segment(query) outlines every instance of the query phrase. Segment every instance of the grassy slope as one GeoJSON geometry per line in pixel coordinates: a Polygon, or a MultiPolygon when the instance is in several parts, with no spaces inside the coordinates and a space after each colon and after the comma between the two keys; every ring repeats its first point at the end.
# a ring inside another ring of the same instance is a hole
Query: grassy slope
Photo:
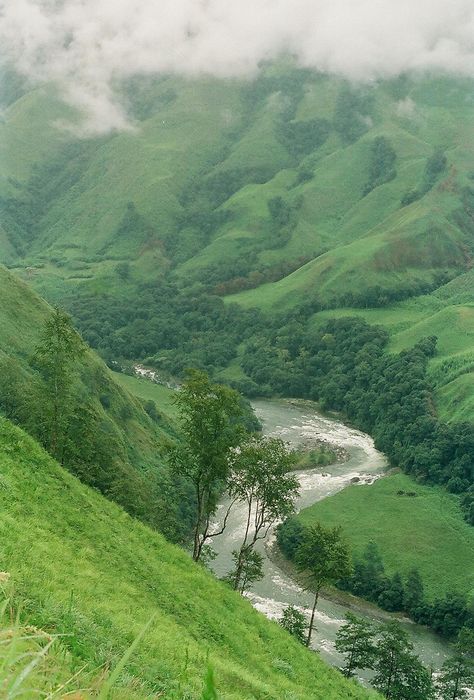
{"type": "MultiPolygon", "coordinates": [[[[173,428],[164,415],[161,427],[155,428],[134,393],[130,393],[115,381],[113,375],[95,353],[88,349],[81,367],[80,391],[86,391],[94,403],[95,408],[101,413],[111,429],[116,431],[119,442],[125,442],[137,461],[135,466],[154,463],[159,440],[167,440],[173,432],[173,428]],[[99,399],[99,394],[108,396],[110,404],[109,409],[104,409],[99,399]],[[128,419],[121,418],[124,406],[128,407],[128,419]]],[[[48,304],[35,293],[26,284],[0,265],[0,290],[2,301],[0,312],[0,355],[17,358],[23,368],[29,372],[28,364],[35,346],[39,340],[43,325],[50,311],[48,304]]]]}
{"type": "Polygon", "coordinates": [[[303,699],[365,698],[370,693],[348,682],[252,608],[250,604],[218,582],[204,570],[193,564],[183,551],[175,547],[68,474],[20,430],[0,418],[0,461],[1,481],[0,534],[3,544],[0,556],[0,567],[10,572],[18,596],[24,598],[23,611],[29,622],[51,632],[67,633],[62,646],[69,648],[69,656],[58,655],[55,660],[64,666],[60,675],[67,676],[86,666],[74,683],[80,687],[89,683],[91,675],[100,676],[100,664],[115,663],[153,614],[155,619],[121,677],[122,690],[114,696],[129,699],[161,696],[176,699],[200,697],[208,657],[214,667],[220,698],[303,699]]]}
{"type": "Polygon", "coordinates": [[[299,517],[306,524],[319,520],[328,525],[341,524],[356,554],[360,555],[370,539],[374,540],[379,546],[387,572],[392,573],[397,570],[405,574],[412,568],[418,568],[422,576],[428,596],[442,596],[447,590],[457,590],[474,598],[474,530],[464,521],[457,498],[440,488],[422,486],[403,474],[397,474],[380,479],[370,486],[353,485],[341,492],[302,511],[299,517]],[[417,493],[417,498],[397,495],[399,490],[417,493]]]}
{"type": "Polygon", "coordinates": [[[128,375],[121,373],[114,372],[113,374],[115,381],[126,389],[133,395],[146,400],[150,400],[154,401],[161,411],[167,415],[171,419],[175,419],[178,414],[176,405],[174,402],[175,391],[163,385],[152,382],[150,380],[128,375]]]}

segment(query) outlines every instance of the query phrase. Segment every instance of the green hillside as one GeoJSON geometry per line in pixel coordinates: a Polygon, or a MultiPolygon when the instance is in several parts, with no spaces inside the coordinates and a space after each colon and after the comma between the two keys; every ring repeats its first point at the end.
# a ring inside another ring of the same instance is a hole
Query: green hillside
{"type": "Polygon", "coordinates": [[[175,392],[164,385],[149,381],[149,379],[137,377],[126,374],[115,372],[113,375],[116,382],[121,385],[133,395],[148,400],[154,401],[162,412],[172,419],[176,419],[178,414],[176,403],[174,401],[175,392]]]}
{"type": "MultiPolygon", "coordinates": [[[[187,519],[179,504],[187,492],[186,485],[175,482],[171,485],[165,462],[165,451],[177,434],[170,418],[156,407],[150,416],[145,409],[147,405],[115,381],[112,373],[92,351],[86,348],[73,378],[74,409],[71,421],[71,446],[64,454],[64,464],[85,482],[99,489],[123,505],[130,513],[151,523],[173,539],[181,539],[186,536],[187,519]]],[[[51,315],[52,309],[27,286],[4,268],[0,266],[0,291],[2,298],[0,313],[0,406],[2,412],[40,439],[45,407],[43,378],[33,359],[34,350],[40,338],[46,319],[51,315]]]]}
{"type": "MultiPolygon", "coordinates": [[[[215,579],[180,550],[67,473],[19,429],[0,418],[0,534],[1,538],[0,567],[11,575],[12,603],[20,609],[20,625],[31,625],[20,644],[33,646],[42,633],[60,635],[44,660],[24,675],[22,697],[35,698],[42,691],[58,690],[66,681],[65,691],[82,691],[73,697],[87,698],[104,684],[110,669],[115,667],[136,636],[149,624],[143,637],[116,682],[110,698],[136,699],[157,697],[181,699],[203,698],[203,681],[208,664],[213,666],[219,699],[323,700],[375,697],[325,665],[316,654],[307,651],[278,626],[253,609],[249,603],[215,579]]],[[[1,623],[3,629],[12,625],[9,614],[1,623]]],[[[22,665],[13,668],[18,679],[22,665]]],[[[20,653],[20,645],[10,653],[20,653]]]]}
{"type": "MultiPolygon", "coordinates": [[[[75,118],[46,88],[12,96],[5,107],[0,142],[6,150],[0,161],[0,192],[3,209],[0,249],[3,259],[50,300],[74,304],[76,319],[85,330],[84,309],[91,306],[90,298],[133,300],[138,308],[145,286],[169,282],[189,294],[216,294],[247,309],[258,308],[272,321],[276,312],[294,313],[302,309],[320,313],[362,315],[389,328],[394,349],[404,348],[427,332],[439,335],[439,353],[431,365],[440,415],[447,419],[473,419],[470,394],[472,362],[469,309],[474,301],[471,268],[474,243],[473,199],[474,111],[471,80],[435,77],[413,80],[407,77],[360,87],[282,62],[267,66],[253,82],[211,79],[191,80],[169,77],[132,80],[125,93],[135,131],[79,140],[53,123],[75,118]],[[439,375],[449,368],[449,381],[439,375]]],[[[124,351],[119,343],[109,343],[107,324],[102,323],[86,338],[111,356],[124,351]]],[[[149,341],[154,348],[129,359],[159,358],[169,345],[159,339],[149,341]]],[[[223,365],[212,358],[205,367],[223,370],[223,365]]],[[[127,320],[115,320],[117,334],[127,320]]]]}

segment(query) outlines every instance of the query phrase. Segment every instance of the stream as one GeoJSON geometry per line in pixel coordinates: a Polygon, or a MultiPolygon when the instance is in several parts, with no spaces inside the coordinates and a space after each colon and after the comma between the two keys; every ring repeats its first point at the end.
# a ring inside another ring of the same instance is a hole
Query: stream
{"type": "MultiPolygon", "coordinates": [[[[264,435],[280,437],[294,447],[310,447],[319,438],[343,448],[349,456],[345,462],[297,472],[301,487],[299,498],[296,505],[298,511],[341,490],[358,478],[360,484],[367,484],[380,477],[387,465],[384,455],[376,450],[371,437],[336,420],[320,415],[310,402],[274,400],[259,400],[251,403],[262,424],[264,435]]],[[[257,542],[257,548],[264,558],[264,578],[254,584],[247,596],[254,606],[270,618],[279,619],[284,608],[291,604],[303,609],[309,617],[313,596],[302,590],[267,554],[275,534],[271,531],[265,543],[257,542]]],[[[343,622],[347,606],[320,596],[316,616],[316,628],[313,634],[313,646],[327,662],[337,666],[342,665],[343,659],[335,650],[334,643],[336,632],[343,622]]],[[[244,504],[237,504],[231,512],[225,532],[211,543],[217,555],[211,566],[218,577],[222,576],[232,568],[232,550],[237,549],[243,538],[246,513],[244,504]]],[[[438,637],[427,629],[404,620],[403,624],[408,631],[417,653],[426,665],[438,669],[449,654],[448,646],[438,637]]],[[[389,619],[391,615],[375,609],[362,601],[351,609],[360,616],[377,621],[389,619]]],[[[224,498],[219,505],[217,519],[225,513],[228,501],[224,498]]]]}

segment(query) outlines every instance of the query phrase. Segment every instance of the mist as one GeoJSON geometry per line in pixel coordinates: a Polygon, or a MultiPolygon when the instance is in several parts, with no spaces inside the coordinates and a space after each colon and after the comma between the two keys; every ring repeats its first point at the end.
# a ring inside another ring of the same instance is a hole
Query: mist
{"type": "Polygon", "coordinates": [[[253,77],[262,62],[288,52],[303,66],[361,81],[394,76],[403,72],[421,73],[431,71],[474,76],[474,0],[374,0],[4,0],[0,5],[0,37],[3,59],[13,63],[18,71],[36,84],[55,83],[68,103],[84,112],[84,129],[93,132],[131,128],[114,88],[119,81],[137,75],[172,73],[188,76],[209,75],[220,77],[253,77]]]}

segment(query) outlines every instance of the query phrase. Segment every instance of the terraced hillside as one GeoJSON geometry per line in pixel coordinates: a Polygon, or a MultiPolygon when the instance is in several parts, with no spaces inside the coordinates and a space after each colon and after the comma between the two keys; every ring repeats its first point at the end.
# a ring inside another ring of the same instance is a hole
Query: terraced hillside
{"type": "Polygon", "coordinates": [[[472,342],[470,318],[473,300],[470,268],[474,243],[474,186],[473,182],[474,104],[472,81],[438,77],[405,78],[359,86],[281,63],[267,66],[255,81],[184,80],[173,77],[137,80],[125,88],[133,129],[95,139],[79,139],[53,125],[79,119],[48,89],[10,91],[2,126],[1,189],[4,211],[1,248],[3,259],[51,299],[66,300],[77,292],[140,299],[139,286],[167,279],[183,290],[205,290],[245,307],[262,309],[271,318],[277,310],[292,313],[301,308],[319,313],[362,315],[389,328],[394,348],[405,347],[426,333],[439,335],[439,355],[430,363],[442,418],[472,418],[472,342]]]}

